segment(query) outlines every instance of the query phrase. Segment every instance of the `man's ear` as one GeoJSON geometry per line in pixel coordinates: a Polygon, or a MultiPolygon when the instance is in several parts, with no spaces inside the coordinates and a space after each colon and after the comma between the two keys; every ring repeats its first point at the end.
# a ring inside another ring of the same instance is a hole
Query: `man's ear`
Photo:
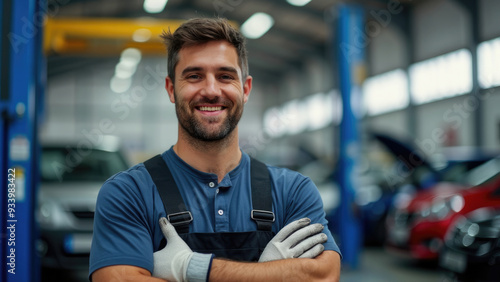
{"type": "Polygon", "coordinates": [[[174,84],[172,80],[168,75],[165,80],[165,88],[169,96],[170,101],[173,103],[175,103],[174,88],[174,84]]]}
{"type": "Polygon", "coordinates": [[[252,80],[253,80],[252,76],[248,75],[245,80],[243,86],[244,103],[246,103],[248,100],[248,98],[252,88],[252,80]]]}

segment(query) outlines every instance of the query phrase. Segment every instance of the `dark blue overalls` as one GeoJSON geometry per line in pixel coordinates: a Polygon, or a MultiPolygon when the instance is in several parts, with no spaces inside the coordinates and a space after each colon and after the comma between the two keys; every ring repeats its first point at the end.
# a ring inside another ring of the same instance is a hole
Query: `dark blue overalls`
{"type": "MultiPolygon", "coordinates": [[[[272,231],[272,225],[275,219],[274,213],[272,211],[272,203],[271,184],[268,170],[265,164],[251,158],[251,178],[252,200],[253,209],[249,215],[256,223],[256,231],[240,232],[202,233],[189,233],[189,224],[194,220],[191,213],[185,204],[178,188],[168,167],[160,155],[158,155],[144,162],[144,163],[156,186],[162,200],[168,219],[176,229],[179,235],[188,245],[194,252],[205,253],[213,253],[217,257],[230,259],[240,261],[257,261],[262,253],[267,244],[275,235],[272,231]]],[[[164,238],[161,242],[159,249],[161,249],[167,244],[164,238]]]]}

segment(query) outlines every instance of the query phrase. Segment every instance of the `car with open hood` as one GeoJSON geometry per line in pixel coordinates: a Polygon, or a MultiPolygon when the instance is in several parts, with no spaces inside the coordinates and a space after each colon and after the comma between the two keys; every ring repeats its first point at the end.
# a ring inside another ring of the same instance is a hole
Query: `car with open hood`
{"type": "Polygon", "coordinates": [[[365,154],[366,164],[359,177],[357,183],[355,201],[365,234],[364,243],[372,245],[382,245],[387,238],[386,219],[393,206],[403,201],[408,200],[419,191],[424,191],[439,183],[461,183],[464,174],[498,155],[498,152],[472,147],[456,147],[442,148],[430,157],[416,143],[409,139],[395,136],[385,133],[372,131],[368,134],[369,148],[365,154]],[[377,152],[377,157],[372,156],[377,152]]]}
{"type": "Polygon", "coordinates": [[[452,225],[461,217],[476,210],[487,207],[500,207],[500,198],[498,194],[498,187],[500,187],[500,157],[497,157],[470,171],[464,176],[464,180],[459,183],[440,182],[429,189],[410,195],[404,200],[400,200],[388,216],[386,221],[388,233],[386,244],[388,250],[419,260],[437,260],[444,243],[445,236],[452,225]]]}

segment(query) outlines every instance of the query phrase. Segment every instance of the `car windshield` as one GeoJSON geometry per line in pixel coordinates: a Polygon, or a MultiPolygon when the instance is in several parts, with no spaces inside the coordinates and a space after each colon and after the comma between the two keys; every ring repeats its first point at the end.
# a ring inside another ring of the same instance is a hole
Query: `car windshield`
{"type": "Polygon", "coordinates": [[[460,182],[464,175],[465,175],[470,171],[475,168],[483,164],[488,160],[485,159],[483,160],[474,160],[454,161],[449,163],[447,167],[441,170],[442,178],[443,181],[452,182],[460,182]]]}
{"type": "Polygon", "coordinates": [[[41,177],[42,181],[47,182],[86,181],[104,181],[117,172],[127,169],[127,165],[122,155],[118,152],[111,152],[94,149],[87,151],[81,152],[75,148],[66,147],[62,148],[58,147],[52,147],[42,149],[41,166],[41,177]]]}
{"type": "Polygon", "coordinates": [[[500,156],[499,156],[473,169],[467,174],[465,176],[465,183],[472,185],[470,186],[475,186],[483,183],[492,178],[500,172],[500,156]]]}

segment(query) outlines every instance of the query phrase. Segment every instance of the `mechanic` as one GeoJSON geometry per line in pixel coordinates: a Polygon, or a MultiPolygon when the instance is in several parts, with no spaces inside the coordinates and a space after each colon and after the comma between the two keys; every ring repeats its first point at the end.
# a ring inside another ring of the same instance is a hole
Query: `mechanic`
{"type": "Polygon", "coordinates": [[[238,123],[252,88],[252,78],[249,74],[244,36],[224,19],[200,18],[190,20],[181,25],[173,34],[169,30],[162,35],[168,50],[168,73],[166,87],[170,101],[174,103],[179,124],[177,143],[164,153],[113,176],[103,184],[97,200],[89,272],[92,281],[192,281],[339,281],[341,254],[327,226],[321,198],[313,182],[297,172],[260,163],[241,151],[238,141],[238,123]]]}

